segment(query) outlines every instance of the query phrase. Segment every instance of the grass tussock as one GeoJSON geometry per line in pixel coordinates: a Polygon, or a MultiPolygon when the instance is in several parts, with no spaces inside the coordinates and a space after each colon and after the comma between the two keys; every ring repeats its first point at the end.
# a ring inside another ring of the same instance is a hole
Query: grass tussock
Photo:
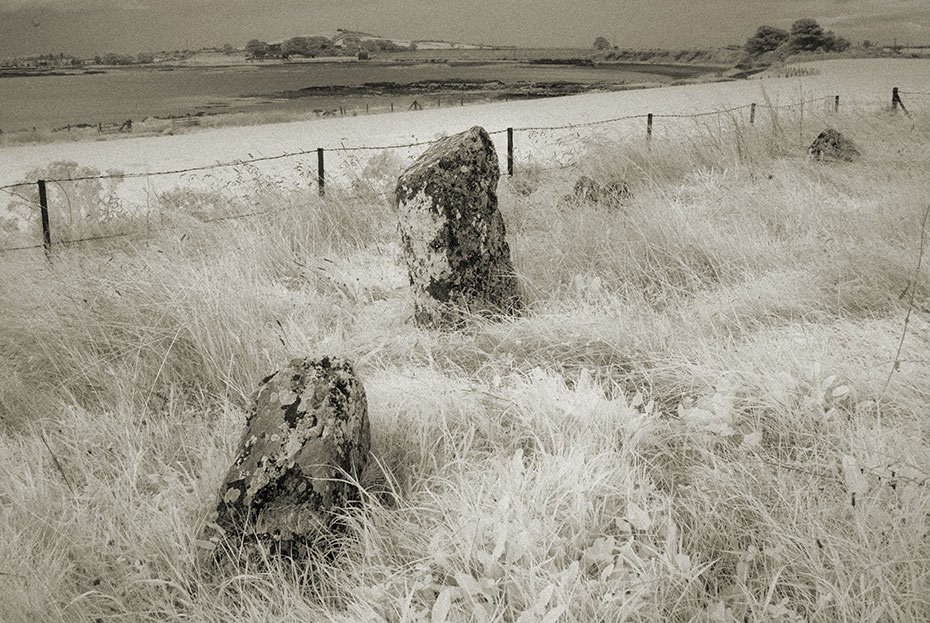
{"type": "Polygon", "coordinates": [[[495,322],[476,318],[459,332],[441,333],[414,328],[391,206],[380,198],[399,162],[381,154],[350,187],[328,189],[327,198],[252,175],[221,191],[185,187],[151,198],[146,212],[104,211],[108,188],[89,189],[69,236],[128,230],[126,239],[58,246],[51,265],[29,252],[6,256],[0,270],[0,619],[7,621],[321,620],[334,621],[923,621],[930,615],[930,437],[927,430],[930,272],[919,245],[930,194],[924,169],[930,137],[926,118],[807,113],[697,126],[676,143],[658,136],[651,147],[590,142],[589,168],[521,171],[498,189],[515,263],[529,308],[523,317],[495,322]],[[198,540],[257,381],[294,356],[342,355],[354,361],[368,393],[374,460],[361,478],[364,505],[347,511],[319,555],[301,563],[274,558],[218,569],[206,563],[208,544],[198,540]],[[864,152],[861,161],[842,165],[807,161],[805,147],[827,122],[850,136],[864,152]],[[566,199],[579,175],[626,182],[634,195],[621,205],[566,199]]]}

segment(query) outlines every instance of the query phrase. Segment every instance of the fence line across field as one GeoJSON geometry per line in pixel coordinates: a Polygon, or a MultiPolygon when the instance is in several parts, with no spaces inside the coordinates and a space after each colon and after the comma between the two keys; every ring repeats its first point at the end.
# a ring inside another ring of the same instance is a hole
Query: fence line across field
{"type": "MultiPolygon", "coordinates": [[[[141,231],[137,231],[98,235],[80,238],[56,240],[55,244],[64,246],[88,242],[108,240],[144,235],[148,237],[154,234],[177,230],[181,227],[176,225],[164,227],[148,228],[141,231]]],[[[259,216],[284,213],[294,209],[292,207],[276,210],[270,209],[251,212],[200,219],[197,223],[206,224],[230,221],[259,216]]],[[[17,247],[1,248],[0,252],[7,252],[38,249],[46,247],[45,243],[17,247]]],[[[375,195],[350,195],[338,197],[342,201],[347,201],[359,199],[371,199],[375,195]]],[[[379,200],[385,200],[387,195],[380,192],[379,200]]]]}
{"type": "MultiPolygon", "coordinates": [[[[431,145],[440,139],[433,139],[408,143],[375,146],[327,147],[287,152],[281,154],[229,161],[191,167],[148,172],[113,173],[97,175],[47,179],[46,182],[72,182],[92,180],[127,179],[173,175],[223,168],[227,168],[314,154],[321,150],[333,152],[379,151],[417,147],[431,145]]],[[[755,107],[773,109],[787,109],[830,99],[835,96],[826,96],[784,105],[750,104],[718,110],[686,114],[637,114],[592,121],[551,126],[521,126],[487,132],[490,136],[509,132],[552,131],[581,128],[614,123],[636,119],[646,119],[651,116],[655,119],[666,118],[685,119],[726,114],[736,111],[755,107]]],[[[21,182],[0,186],[0,190],[4,190],[32,185],[36,182],[21,182]]]]}
{"type": "MultiPolygon", "coordinates": [[[[48,203],[45,185],[49,183],[58,184],[93,180],[132,179],[184,174],[224,168],[229,168],[302,156],[317,155],[317,180],[318,194],[323,197],[326,191],[324,152],[345,153],[368,151],[383,151],[428,146],[442,139],[433,139],[408,143],[373,146],[342,146],[301,150],[279,154],[183,168],[148,172],[113,173],[48,179],[2,185],[0,190],[27,202],[39,206],[42,220],[43,243],[34,245],[0,248],[0,253],[45,248],[46,255],[50,255],[52,243],[48,218],[48,203]],[[39,202],[13,192],[13,189],[30,187],[37,184],[39,191],[39,202]]],[[[514,133],[522,132],[563,131],[610,124],[639,119],[646,119],[646,141],[652,141],[654,119],[691,119],[730,114],[749,109],[749,124],[755,124],[756,109],[782,110],[802,107],[824,101],[832,101],[831,112],[839,112],[840,95],[830,95],[787,104],[761,104],[753,103],[717,110],[694,113],[653,113],[629,115],[599,120],[551,126],[533,126],[511,127],[488,132],[489,136],[506,134],[507,148],[507,175],[514,175],[514,133]]],[[[136,235],[140,232],[94,236],[71,240],[59,240],[54,243],[64,245],[136,235]]],[[[896,86],[892,92],[891,104],[894,111],[900,108],[908,114],[900,95],[930,95],[930,93],[902,91],[896,86]]],[[[200,221],[206,223],[256,216],[270,212],[266,211],[221,217],[200,221]]],[[[164,230],[145,230],[152,234],[164,230]]]]}

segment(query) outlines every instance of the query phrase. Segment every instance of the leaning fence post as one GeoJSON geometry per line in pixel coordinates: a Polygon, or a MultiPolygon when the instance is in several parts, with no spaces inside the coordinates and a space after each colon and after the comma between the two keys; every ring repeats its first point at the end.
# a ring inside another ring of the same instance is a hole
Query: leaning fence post
{"type": "Polygon", "coordinates": [[[513,176],[514,163],[513,150],[513,128],[508,126],[507,131],[507,162],[508,176],[513,176]]]}
{"type": "Polygon", "coordinates": [[[835,95],[834,104],[834,108],[833,112],[837,114],[839,107],[840,97],[839,95],[835,95]]]}
{"type": "Polygon", "coordinates": [[[899,91],[898,87],[894,87],[892,93],[892,110],[896,112],[899,106],[905,114],[909,116],[909,113],[906,108],[903,102],[900,98],[899,91]]]}
{"type": "Polygon", "coordinates": [[[750,108],[750,125],[754,125],[756,109],[756,103],[751,103],[750,108]]]}
{"type": "Polygon", "coordinates": [[[41,220],[43,235],[43,245],[47,259],[51,260],[51,243],[49,219],[47,198],[46,185],[46,180],[38,180],[38,186],[41,220]]]}
{"type": "Polygon", "coordinates": [[[318,164],[318,188],[319,196],[322,197],[325,195],[324,162],[324,148],[317,148],[318,164]]]}
{"type": "Polygon", "coordinates": [[[648,113],[647,118],[647,141],[651,141],[652,137],[653,119],[653,113],[648,113]]]}

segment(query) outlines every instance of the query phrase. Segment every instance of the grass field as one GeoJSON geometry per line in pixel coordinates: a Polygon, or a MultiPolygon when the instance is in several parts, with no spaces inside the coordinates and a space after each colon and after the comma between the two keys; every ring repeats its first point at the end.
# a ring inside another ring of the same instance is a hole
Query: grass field
{"type": "MultiPolygon", "coordinates": [[[[174,194],[175,229],[152,238],[61,249],[50,267],[30,255],[8,255],[0,265],[0,621],[661,621],[924,621],[930,618],[930,315],[930,261],[923,257],[930,195],[928,118],[874,113],[835,114],[829,121],[861,146],[863,160],[844,165],[808,161],[797,117],[777,116],[766,124],[714,126],[680,141],[613,145],[591,141],[589,169],[526,170],[500,183],[501,204],[528,310],[523,317],[495,322],[475,318],[461,331],[445,333],[415,329],[391,206],[332,188],[326,201],[259,185],[240,199],[271,214],[209,225],[183,212],[190,203],[221,211],[222,200],[174,194]],[[368,392],[374,462],[360,478],[365,504],[348,510],[320,555],[300,565],[279,561],[214,569],[200,535],[239,435],[248,401],[259,380],[294,357],[328,354],[352,359],[368,392]],[[636,198],[623,209],[561,201],[580,174],[627,180],[636,198]]],[[[376,191],[391,183],[371,176],[376,191]]]]}

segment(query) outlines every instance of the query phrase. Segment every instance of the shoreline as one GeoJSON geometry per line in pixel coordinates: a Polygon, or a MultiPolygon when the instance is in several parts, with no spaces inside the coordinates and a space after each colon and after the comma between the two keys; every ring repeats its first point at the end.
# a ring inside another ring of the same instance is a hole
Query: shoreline
{"type": "Polygon", "coordinates": [[[145,79],[146,75],[167,72],[245,72],[285,70],[311,65],[322,68],[353,63],[356,74],[369,68],[376,74],[381,68],[406,72],[408,68],[423,67],[421,73],[438,76],[419,79],[352,82],[351,76],[346,83],[312,84],[301,88],[249,93],[238,96],[220,94],[158,112],[102,121],[75,116],[73,122],[0,131],[0,147],[35,144],[113,140],[137,136],[155,136],[193,133],[207,128],[248,126],[334,117],[345,117],[444,107],[539,99],[593,93],[634,90],[692,83],[721,82],[735,79],[718,68],[709,71],[703,66],[679,67],[621,62],[592,67],[548,59],[543,62],[524,61],[452,60],[426,62],[414,59],[362,61],[346,60],[333,63],[323,59],[307,59],[314,63],[264,63],[226,68],[211,66],[169,65],[134,67],[108,67],[104,70],[61,71],[57,69],[28,72],[30,77],[68,76],[74,79],[87,74],[105,74],[145,79]],[[525,68],[528,76],[551,79],[519,80],[513,75],[525,68]],[[464,77],[450,77],[449,71],[457,73],[461,67],[464,77]],[[624,68],[634,66],[642,71],[623,73],[624,68]],[[643,80],[631,81],[640,72],[643,80]]]}
{"type": "MultiPolygon", "coordinates": [[[[930,91],[926,60],[865,59],[857,60],[820,61],[809,66],[820,74],[767,78],[611,92],[587,93],[568,97],[486,103],[480,105],[435,108],[384,115],[321,117],[304,115],[305,120],[283,119],[278,121],[210,127],[202,124],[197,132],[183,127],[174,133],[147,136],[140,133],[124,134],[120,140],[59,141],[47,144],[6,144],[0,147],[0,185],[33,179],[25,173],[56,161],[73,160],[102,171],[117,169],[132,172],[173,169],[309,149],[381,145],[422,141],[478,124],[492,130],[514,127],[577,125],[626,115],[703,113],[756,102],[783,104],[826,95],[841,95],[840,113],[858,106],[886,104],[894,85],[906,91],[930,91]]],[[[645,133],[645,123],[638,120],[605,128],[639,138],[645,133]]],[[[908,102],[915,111],[930,109],[930,103],[913,98],[908,102]]],[[[558,131],[550,136],[555,145],[566,136],[558,131]]],[[[670,122],[658,122],[656,132],[661,133],[670,122]]],[[[524,137],[517,149],[530,149],[524,137]]]]}

